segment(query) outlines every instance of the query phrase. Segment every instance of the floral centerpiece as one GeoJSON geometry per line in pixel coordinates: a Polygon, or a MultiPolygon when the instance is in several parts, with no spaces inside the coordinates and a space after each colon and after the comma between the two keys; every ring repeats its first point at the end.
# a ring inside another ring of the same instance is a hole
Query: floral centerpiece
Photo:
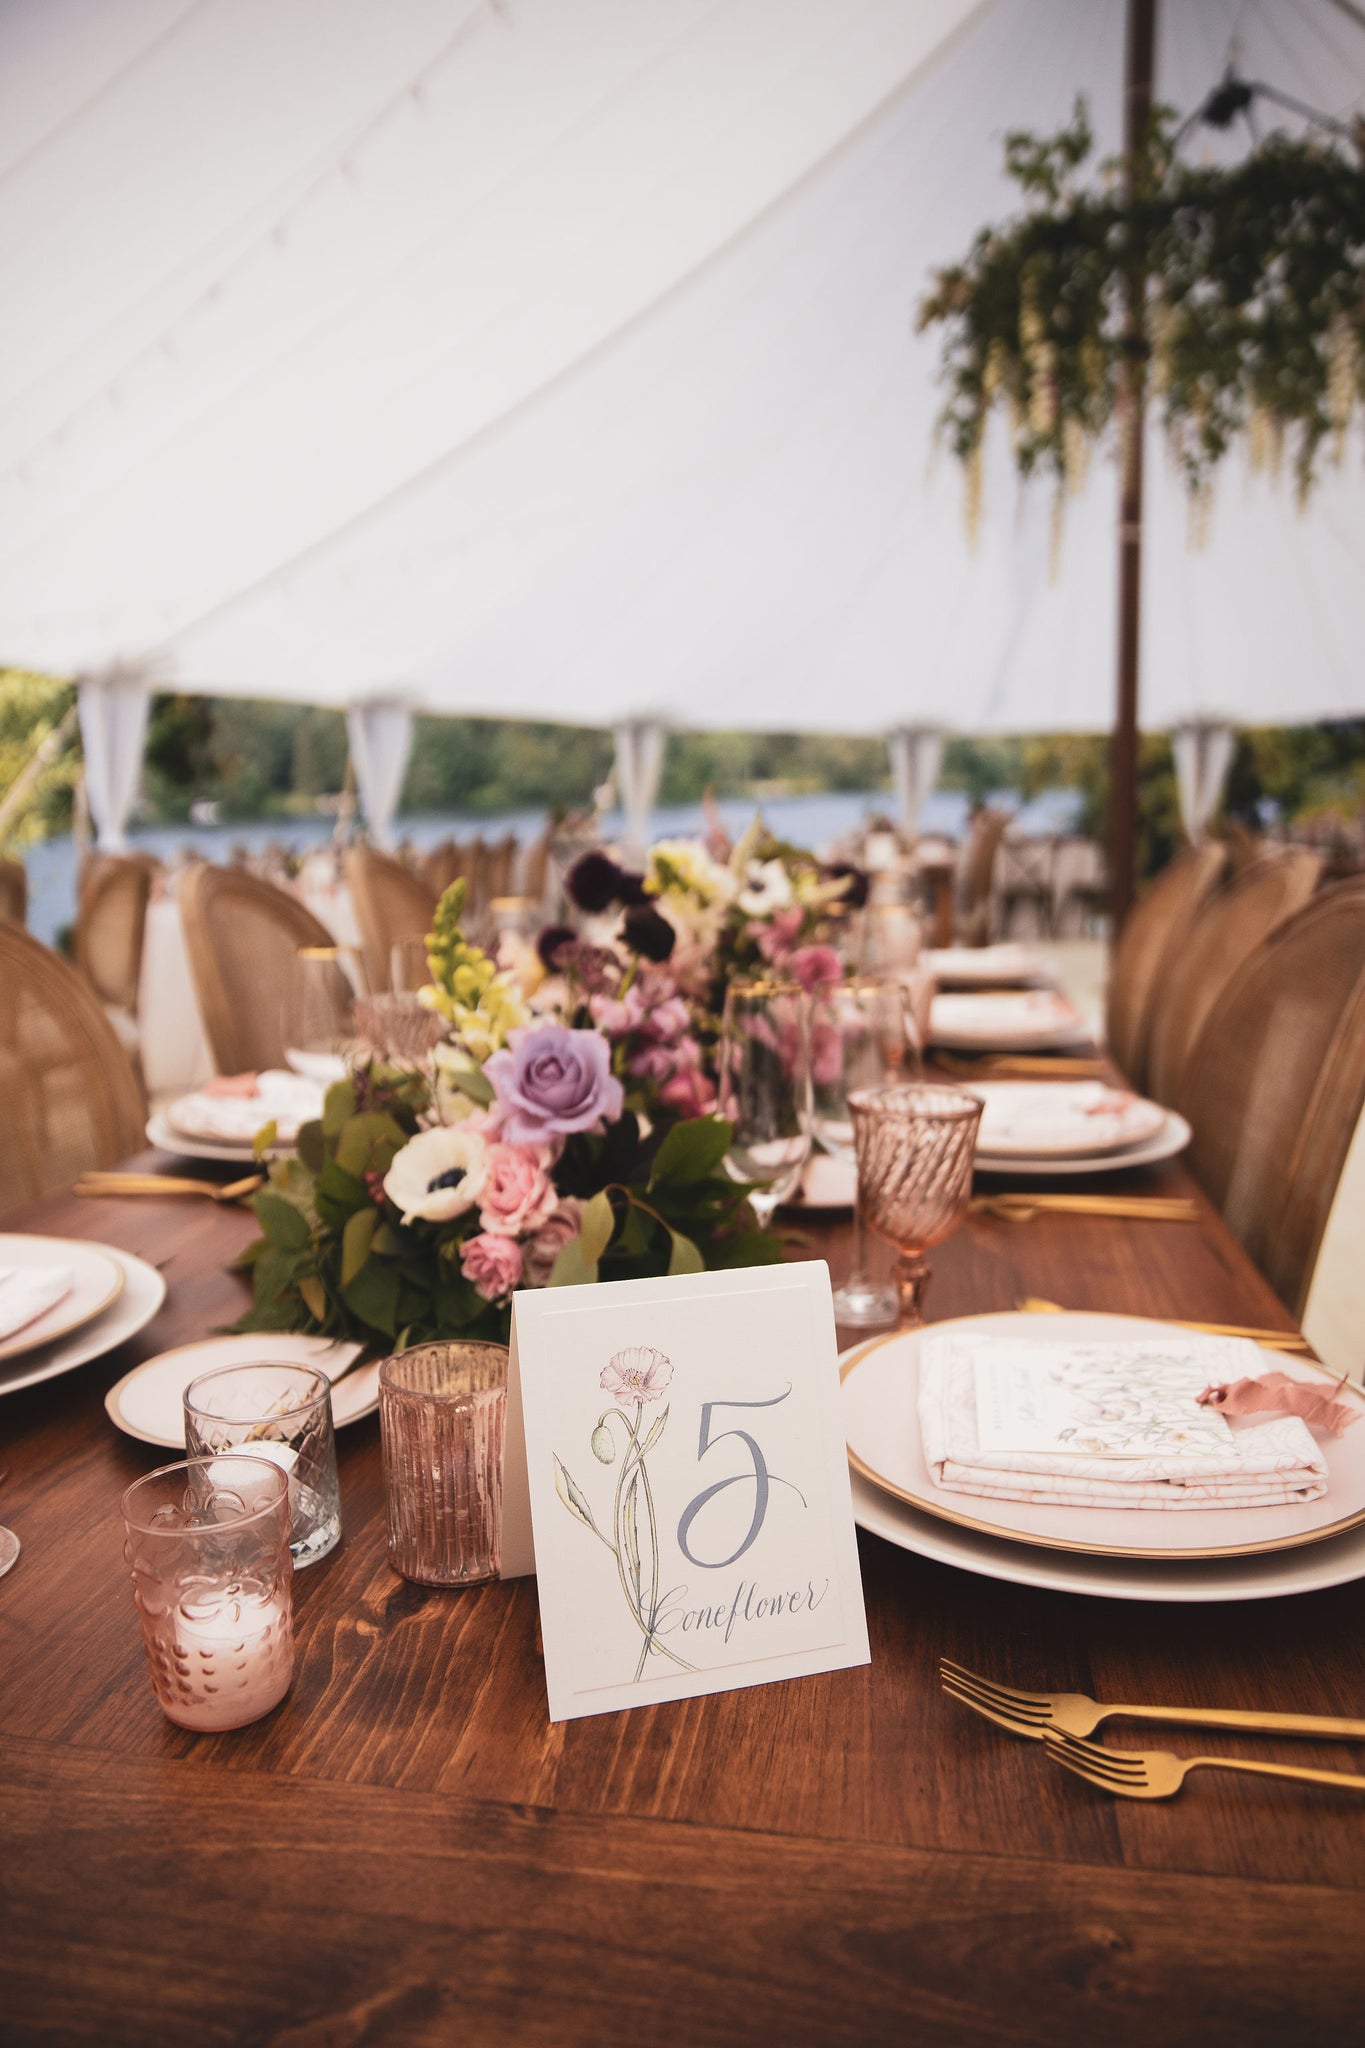
{"type": "Polygon", "coordinates": [[[724,1172],[732,1127],[716,1114],[693,1003],[655,952],[673,899],[661,888],[632,906],[641,947],[591,945],[563,928],[542,935],[539,952],[504,965],[469,943],[462,928],[464,885],[458,881],[442,898],[428,943],[432,982],[421,998],[447,1029],[426,1062],[399,1066],[375,1052],[329,1089],[320,1120],[302,1126],[294,1154],[274,1164],[253,1206],[263,1234],[245,1253],[255,1298],[239,1330],[302,1330],[394,1348],[452,1334],[506,1340],[514,1289],[774,1262],[782,1256],[781,1240],[756,1226],[744,1185],[724,1172]]]}

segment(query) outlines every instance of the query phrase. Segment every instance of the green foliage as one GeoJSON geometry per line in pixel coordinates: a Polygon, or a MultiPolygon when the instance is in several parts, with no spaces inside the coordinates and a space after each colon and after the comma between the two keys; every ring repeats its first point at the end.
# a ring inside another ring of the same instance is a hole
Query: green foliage
{"type": "MultiPolygon", "coordinates": [[[[0,668],[0,796],[8,789],[38,747],[59,724],[72,703],[72,690],[66,683],[25,670],[0,668]]],[[[72,794],[80,772],[81,754],[74,739],[42,773],[29,806],[11,827],[8,844],[16,851],[37,840],[71,829],[72,794]]]]}
{"type": "Polygon", "coordinates": [[[1174,454],[1196,496],[1236,439],[1248,435],[1253,459],[1277,465],[1288,438],[1300,497],[1310,490],[1326,442],[1340,458],[1349,425],[1365,399],[1365,173],[1356,150],[1274,133],[1239,162],[1226,167],[1186,161],[1173,148],[1175,115],[1159,109],[1128,177],[1113,163],[1101,165],[1098,183],[1080,182],[1094,145],[1080,102],[1071,125],[1051,138],[1016,132],[1006,143],[1006,167],[1031,203],[1015,220],[981,230],[964,261],[938,271],[920,309],[920,326],[942,325],[949,397],[942,421],[945,438],[968,467],[971,518],[985,421],[997,406],[1008,412],[1018,470],[1053,475],[1061,490],[1077,488],[1092,446],[1130,417],[1131,375],[1146,376],[1174,454]],[[1141,308],[1136,338],[1130,324],[1133,300],[1141,308]]]}

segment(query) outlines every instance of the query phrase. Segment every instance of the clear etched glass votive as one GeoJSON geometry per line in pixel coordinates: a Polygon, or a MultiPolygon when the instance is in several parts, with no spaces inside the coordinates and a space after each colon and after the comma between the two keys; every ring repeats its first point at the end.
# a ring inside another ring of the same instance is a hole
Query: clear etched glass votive
{"type": "Polygon", "coordinates": [[[295,1567],[300,1570],[327,1555],[341,1539],[341,1516],[329,1379],[313,1367],[267,1360],[217,1369],[193,1380],[184,1395],[186,1453],[191,1457],[245,1453],[271,1460],[287,1475],[292,1526],[291,1546],[295,1567]]]}
{"type": "Polygon", "coordinates": [[[446,1586],[472,1584],[499,1576],[503,1443],[509,1350],[495,1343],[449,1341],[416,1346],[384,1360],[379,1375],[381,1435],[389,1562],[402,1576],[420,1583],[446,1586]]]}
{"type": "Polygon", "coordinates": [[[294,1670],[288,1482],[278,1465],[264,1459],[238,1456],[185,1461],[155,1470],[130,1486],[121,1499],[125,1544],[151,1679],[162,1710],[174,1723],[193,1730],[218,1731],[241,1727],[270,1712],[288,1692],[294,1670]]]}

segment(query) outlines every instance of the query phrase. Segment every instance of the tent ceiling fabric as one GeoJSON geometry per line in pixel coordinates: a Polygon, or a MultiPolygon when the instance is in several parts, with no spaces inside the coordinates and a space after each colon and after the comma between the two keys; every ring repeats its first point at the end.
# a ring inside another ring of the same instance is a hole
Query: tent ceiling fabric
{"type": "MultiPolygon", "coordinates": [[[[578,720],[871,732],[927,724],[981,731],[1101,730],[1111,722],[1115,632],[1115,475],[1101,463],[1069,510],[1059,578],[1049,581],[1048,504],[1019,494],[1004,449],[993,450],[979,548],[967,548],[955,465],[930,459],[938,341],[912,332],[928,269],[1015,203],[999,167],[1006,128],[1060,126],[1084,91],[1104,149],[1118,140],[1124,0],[442,0],[0,0],[0,257],[7,286],[7,345],[0,362],[0,659],[65,671],[136,661],[177,687],[348,704],[393,689],[428,709],[578,720]]],[[[1233,461],[1218,493],[1207,547],[1190,551],[1183,493],[1157,450],[1150,469],[1143,651],[1143,723],[1281,721],[1365,710],[1365,490],[1357,461],[1329,479],[1308,513],[1233,461]]],[[[1188,109],[1220,73],[1235,29],[1241,67],[1340,115],[1365,90],[1365,33],[1325,0],[1167,0],[1158,28],[1158,96],[1188,109]]]]}

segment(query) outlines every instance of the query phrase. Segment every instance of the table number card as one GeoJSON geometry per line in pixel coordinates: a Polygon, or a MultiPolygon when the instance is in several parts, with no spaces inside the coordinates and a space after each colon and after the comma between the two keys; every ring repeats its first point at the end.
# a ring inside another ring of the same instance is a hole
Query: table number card
{"type": "Polygon", "coordinates": [[[514,1299],[505,1481],[504,1575],[536,1569],[551,1718],[560,1720],[867,1663],[869,1655],[840,1408],[834,1324],[827,1267],[813,1263],[519,1293],[514,1299]],[[534,1566],[523,1549],[528,1507],[534,1534],[534,1566]]]}

